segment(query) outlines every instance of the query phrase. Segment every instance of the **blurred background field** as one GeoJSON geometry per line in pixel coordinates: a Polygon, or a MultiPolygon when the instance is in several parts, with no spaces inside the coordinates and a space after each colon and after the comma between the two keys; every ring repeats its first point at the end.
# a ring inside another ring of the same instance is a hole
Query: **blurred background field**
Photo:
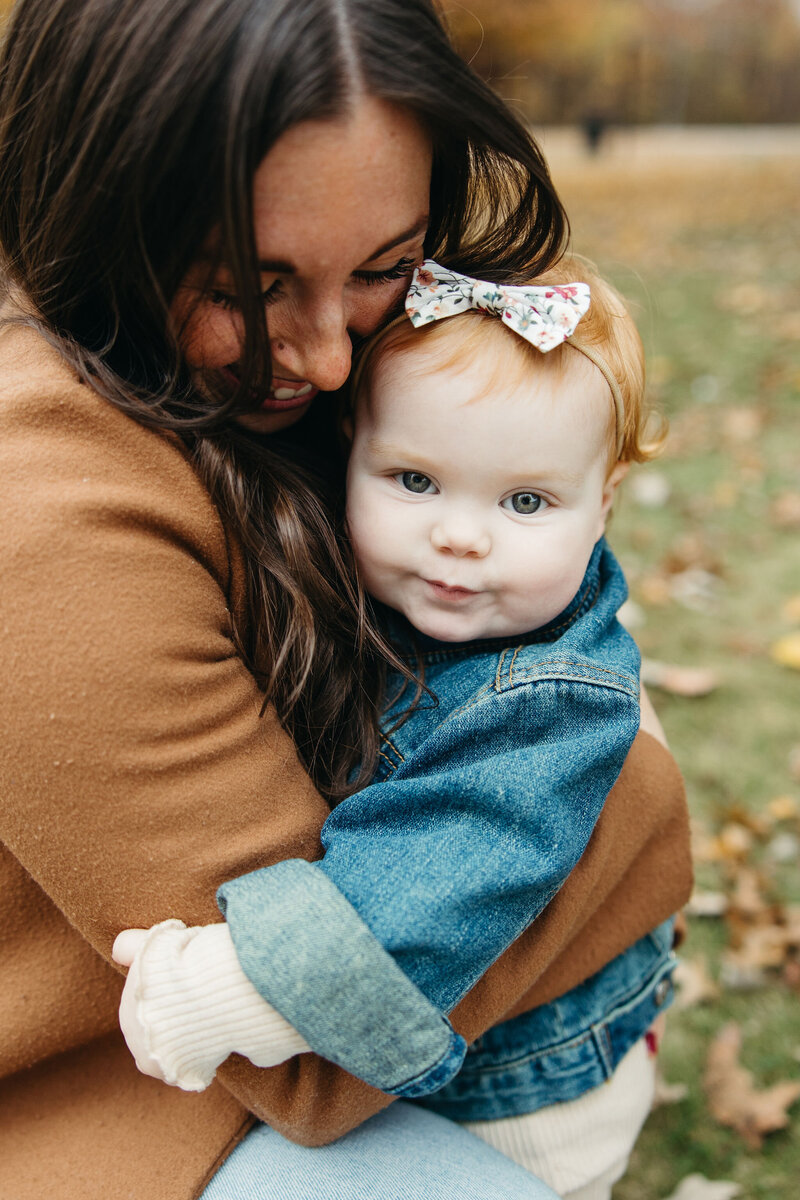
{"type": "Polygon", "coordinates": [[[661,1052],[663,1104],[651,1115],[615,1200],[797,1200],[800,1189],[800,1061],[800,363],[800,0],[448,0],[443,6],[463,52],[540,136],[572,223],[574,249],[595,261],[630,301],[647,346],[651,397],[670,420],[671,434],[663,458],[631,473],[616,509],[609,535],[630,580],[628,622],[650,664],[651,692],[689,789],[698,885],[668,1035],[661,1052]],[[716,1190],[686,1179],[698,1174],[720,1183],[716,1190]],[[741,1076],[730,1021],[742,1039],[741,1076]],[[709,1053],[718,1060],[716,1078],[708,1078],[709,1053]]]}
{"type": "Polygon", "coordinates": [[[527,0],[470,0],[446,8],[463,53],[535,130],[571,219],[573,249],[591,258],[629,300],[647,345],[650,396],[671,423],[664,457],[631,473],[617,505],[609,535],[631,583],[627,620],[648,661],[651,693],[686,779],[692,818],[697,885],[667,1037],[661,1052],[662,1102],[650,1118],[614,1200],[796,1200],[800,1192],[800,627],[800,5],[796,0],[527,0]]]}
{"type": "MultiPolygon", "coordinates": [[[[650,153],[639,130],[640,153],[588,156],[542,131],[554,175],[572,220],[574,248],[592,258],[631,301],[647,346],[651,396],[671,422],[664,458],[633,473],[612,521],[611,539],[625,566],[631,588],[630,624],[645,656],[695,673],[667,675],[652,694],[687,783],[695,823],[699,906],[709,893],[712,916],[694,917],[684,955],[709,981],[699,1001],[673,1013],[662,1058],[666,1080],[689,1087],[685,1098],[660,1108],[649,1120],[628,1176],[615,1190],[617,1200],[653,1200],[671,1195],[680,1180],[694,1172],[740,1184],[746,1200],[793,1200],[800,1192],[800,1139],[779,1131],[757,1148],[714,1121],[702,1084],[706,1055],[714,1035],[732,1018],[741,1024],[744,1041],[743,1060],[761,1087],[800,1078],[800,987],[798,979],[800,876],[800,721],[800,587],[800,156],[753,153],[753,143],[734,154],[693,153],[691,132],[669,152],[650,153]]],[[[699,986],[690,972],[684,998],[699,986]]]]}

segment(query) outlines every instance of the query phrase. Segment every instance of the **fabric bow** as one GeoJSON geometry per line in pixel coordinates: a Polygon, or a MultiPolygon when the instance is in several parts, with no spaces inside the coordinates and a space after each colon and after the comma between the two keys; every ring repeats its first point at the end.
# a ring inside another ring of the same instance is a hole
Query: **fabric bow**
{"type": "Polygon", "coordinates": [[[472,308],[496,315],[515,332],[543,352],[549,351],[569,338],[590,305],[590,290],[587,284],[579,282],[562,285],[510,286],[476,279],[442,267],[433,260],[426,260],[415,270],[405,303],[406,312],[415,327],[460,313],[472,308]]]}

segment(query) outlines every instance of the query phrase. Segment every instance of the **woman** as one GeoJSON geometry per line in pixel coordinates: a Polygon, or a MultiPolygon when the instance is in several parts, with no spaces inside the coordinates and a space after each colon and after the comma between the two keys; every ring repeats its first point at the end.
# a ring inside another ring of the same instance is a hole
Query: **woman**
{"type": "MultiPolygon", "coordinates": [[[[0,236],[8,285],[0,347],[6,717],[0,816],[5,931],[0,1102],[0,1190],[14,1196],[195,1196],[257,1116],[295,1140],[317,1146],[338,1137],[387,1105],[390,1099],[312,1054],[266,1072],[232,1059],[202,1096],[181,1095],[137,1074],[115,1028],[121,978],[108,963],[115,933],[175,913],[191,924],[215,920],[214,890],[224,880],[284,857],[316,857],[327,808],[265,696],[270,697],[329,795],[347,767],[334,748],[358,737],[358,671],[348,669],[354,643],[374,657],[376,645],[360,631],[345,561],[320,516],[316,484],[273,439],[348,377],[352,341],[369,334],[400,300],[413,265],[427,252],[497,278],[542,268],[559,252],[565,224],[540,157],[521,127],[451,51],[426,0],[20,0],[10,25],[0,73],[0,236]],[[312,761],[311,728],[330,762],[312,761]]],[[[641,735],[579,867],[540,919],[493,967],[452,1016],[468,1041],[501,1018],[548,1002],[581,982],[674,910],[686,896],[688,869],[663,878],[661,848],[685,838],[685,813],[673,763],[651,738],[641,735]],[[617,918],[614,944],[591,935],[599,908],[617,918]]],[[[278,1162],[306,1194],[336,1195],[321,1155],[278,1162]]]]}

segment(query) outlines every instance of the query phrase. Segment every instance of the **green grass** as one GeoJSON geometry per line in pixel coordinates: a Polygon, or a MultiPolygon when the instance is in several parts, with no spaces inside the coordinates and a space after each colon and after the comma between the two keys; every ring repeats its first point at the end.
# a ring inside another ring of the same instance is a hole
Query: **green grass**
{"type": "MultiPolygon", "coordinates": [[[[775,502],[786,493],[800,493],[800,207],[797,163],[668,164],[650,168],[573,162],[553,167],[573,222],[575,248],[595,260],[631,301],[647,346],[654,396],[672,424],[673,437],[662,460],[640,471],[657,471],[670,481],[670,497],[662,507],[642,507],[630,487],[618,506],[609,533],[645,619],[635,633],[645,655],[672,663],[715,668],[720,686],[709,696],[691,701],[653,691],[653,698],[687,782],[691,811],[714,832],[734,807],[758,814],[779,794],[800,798],[800,783],[790,770],[790,752],[800,744],[800,674],[772,662],[768,649],[777,638],[800,627],[785,611],[785,602],[800,595],[800,519],[793,526],[776,521],[775,502]],[[695,559],[714,579],[708,607],[697,612],[656,590],[669,558],[695,559]]],[[[800,998],[777,979],[770,986],[747,992],[724,991],[719,1001],[673,1014],[661,1056],[666,1080],[688,1084],[688,1098],[651,1114],[626,1176],[615,1188],[614,1200],[656,1200],[670,1195],[682,1178],[693,1172],[740,1183],[744,1200],[795,1200],[800,1193],[800,1102],[794,1109],[792,1129],[769,1136],[760,1152],[748,1150],[738,1135],[713,1122],[700,1083],[707,1046],[728,1019],[741,1023],[744,1037],[743,1063],[763,1086],[800,1074],[800,998]]],[[[715,976],[728,937],[722,920],[694,920],[685,953],[706,955],[715,976]]],[[[796,861],[771,870],[757,839],[751,859],[768,873],[773,894],[785,901],[800,902],[800,874],[796,861]]],[[[703,863],[697,878],[706,889],[726,887],[726,864],[703,863]]]]}

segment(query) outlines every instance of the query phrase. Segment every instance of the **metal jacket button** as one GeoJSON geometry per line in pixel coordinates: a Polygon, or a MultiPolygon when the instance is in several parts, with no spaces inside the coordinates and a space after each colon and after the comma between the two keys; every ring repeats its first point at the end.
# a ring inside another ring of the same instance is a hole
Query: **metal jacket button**
{"type": "Polygon", "coordinates": [[[657,1006],[662,1006],[666,1000],[670,992],[671,983],[669,977],[663,977],[658,983],[654,991],[654,1001],[657,1006]]]}

